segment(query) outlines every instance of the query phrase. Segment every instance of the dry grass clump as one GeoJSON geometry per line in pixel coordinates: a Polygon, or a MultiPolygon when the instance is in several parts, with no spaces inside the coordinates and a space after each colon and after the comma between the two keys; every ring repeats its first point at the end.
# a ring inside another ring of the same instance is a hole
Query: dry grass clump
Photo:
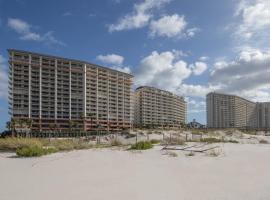
{"type": "Polygon", "coordinates": [[[219,139],[219,138],[210,137],[212,138],[202,138],[201,137],[200,142],[213,143],[239,143],[238,141],[230,139],[231,140],[226,140],[223,138],[219,139]]]}
{"type": "Polygon", "coordinates": [[[261,144],[267,144],[270,143],[266,140],[262,139],[258,142],[261,144]]]}
{"type": "Polygon", "coordinates": [[[178,155],[178,154],[172,151],[167,151],[163,154],[166,155],[168,155],[170,157],[177,157],[178,155]]]}
{"type": "Polygon", "coordinates": [[[117,139],[113,139],[110,143],[111,146],[121,146],[124,144],[120,143],[122,142],[117,139]]]}
{"type": "Polygon", "coordinates": [[[174,145],[185,145],[185,141],[183,139],[179,138],[171,137],[173,138],[166,138],[164,139],[164,143],[174,145]]]}
{"type": "Polygon", "coordinates": [[[222,149],[220,148],[216,148],[218,149],[213,149],[206,152],[206,154],[207,156],[216,157],[220,156],[222,153],[222,149]]]}
{"type": "Polygon", "coordinates": [[[15,151],[16,149],[28,146],[34,146],[34,145],[38,146],[42,146],[42,144],[41,140],[37,139],[27,138],[2,138],[4,139],[0,139],[0,150],[9,151],[15,151]]]}
{"type": "Polygon", "coordinates": [[[48,146],[53,147],[59,151],[69,151],[73,150],[88,149],[93,147],[93,145],[86,142],[80,140],[68,139],[58,139],[54,140],[51,140],[48,145],[48,146]]]}

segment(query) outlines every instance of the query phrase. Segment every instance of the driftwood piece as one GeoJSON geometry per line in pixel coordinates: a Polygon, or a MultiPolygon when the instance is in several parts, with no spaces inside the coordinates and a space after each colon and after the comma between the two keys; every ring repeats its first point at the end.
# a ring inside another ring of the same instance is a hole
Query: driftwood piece
{"type": "Polygon", "coordinates": [[[179,149],[180,148],[174,148],[166,147],[165,149],[165,147],[161,150],[172,150],[187,151],[194,152],[203,153],[203,152],[217,148],[221,147],[220,146],[216,146],[204,149],[198,150],[195,149],[195,150],[189,148],[195,148],[193,147],[198,148],[199,146],[201,147],[206,145],[204,144],[205,145],[195,145],[179,149]]]}

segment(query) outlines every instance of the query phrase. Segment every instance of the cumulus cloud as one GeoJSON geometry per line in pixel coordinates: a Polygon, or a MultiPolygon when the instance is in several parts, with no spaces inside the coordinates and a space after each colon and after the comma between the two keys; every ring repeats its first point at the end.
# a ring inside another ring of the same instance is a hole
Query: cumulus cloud
{"type": "Polygon", "coordinates": [[[118,71],[120,71],[126,73],[131,73],[130,67],[124,66],[123,67],[124,57],[116,54],[108,54],[106,55],[99,55],[95,58],[98,60],[104,63],[109,65],[109,67],[118,71]]]}
{"type": "Polygon", "coordinates": [[[102,61],[104,63],[109,64],[122,65],[123,61],[124,61],[124,57],[121,56],[116,54],[109,54],[107,55],[99,55],[97,56],[97,60],[102,61]]]}
{"type": "Polygon", "coordinates": [[[209,60],[209,57],[205,56],[202,56],[198,59],[201,61],[205,61],[209,60]]]}
{"type": "Polygon", "coordinates": [[[150,34],[152,37],[157,36],[164,36],[169,37],[182,36],[185,29],[187,25],[187,23],[185,20],[184,16],[180,16],[177,14],[173,14],[175,15],[168,16],[164,16],[161,18],[155,21],[155,20],[152,21],[150,25],[150,34]]]}
{"type": "Polygon", "coordinates": [[[170,51],[159,53],[155,51],[148,56],[142,59],[139,66],[135,72],[135,81],[136,85],[147,85],[154,86],[159,88],[168,90],[173,91],[182,83],[182,81],[186,79],[191,75],[192,71],[188,66],[186,62],[177,58],[177,56],[174,52],[170,51]]]}
{"type": "Polygon", "coordinates": [[[52,45],[57,44],[55,45],[60,45],[65,46],[65,44],[55,38],[52,31],[50,31],[44,34],[41,34],[32,30],[33,29],[32,25],[31,25],[25,21],[15,18],[9,18],[8,21],[8,27],[10,28],[19,34],[21,40],[26,40],[31,41],[44,42],[45,44],[52,45]]]}
{"type": "Polygon", "coordinates": [[[216,90],[220,88],[218,86],[208,85],[198,85],[188,84],[182,83],[184,84],[179,85],[176,91],[178,92],[176,93],[183,95],[183,96],[198,97],[205,98],[206,94],[208,93],[216,90]]]}
{"type": "Polygon", "coordinates": [[[7,94],[8,88],[8,76],[6,62],[5,58],[1,55],[0,56],[0,98],[2,98],[7,99],[8,93],[7,94]]]}
{"type": "Polygon", "coordinates": [[[203,62],[195,62],[195,63],[190,65],[190,67],[195,75],[200,75],[205,72],[205,71],[207,68],[207,64],[203,62]]]}
{"type": "Polygon", "coordinates": [[[145,26],[149,23],[149,21],[153,16],[152,11],[155,9],[159,8],[164,5],[170,2],[172,0],[144,0],[143,2],[135,4],[133,8],[133,9],[132,13],[128,14],[123,17],[119,19],[117,23],[109,25],[109,32],[110,32],[135,29],[141,28],[145,26]]]}
{"type": "MultiPolygon", "coordinates": [[[[257,40],[262,36],[267,36],[269,32],[270,28],[270,1],[268,0],[242,0],[238,3],[236,11],[235,16],[239,17],[240,21],[240,23],[233,27],[237,27],[234,34],[239,38],[240,38],[247,41],[252,39],[257,38],[257,40]]],[[[253,42],[257,42],[259,41],[251,41],[253,42]]]]}
{"type": "Polygon", "coordinates": [[[241,95],[251,98],[252,93],[252,99],[259,99],[259,96],[261,96],[265,99],[266,95],[264,94],[269,93],[270,87],[269,77],[270,77],[270,51],[263,51],[256,49],[248,49],[248,50],[240,52],[236,59],[229,61],[220,61],[215,63],[213,68],[210,74],[210,83],[214,85],[218,85],[220,91],[230,93],[241,95]]]}
{"type": "Polygon", "coordinates": [[[192,37],[200,30],[197,28],[186,29],[188,23],[187,23],[184,16],[182,15],[175,14],[170,16],[166,15],[157,20],[153,20],[151,21],[149,29],[150,29],[149,34],[152,37],[159,36],[171,38],[172,37],[182,38],[185,37],[192,37]]]}

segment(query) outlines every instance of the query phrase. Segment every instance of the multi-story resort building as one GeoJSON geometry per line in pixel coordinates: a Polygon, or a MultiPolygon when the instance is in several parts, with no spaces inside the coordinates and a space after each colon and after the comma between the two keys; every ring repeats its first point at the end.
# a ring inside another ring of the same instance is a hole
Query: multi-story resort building
{"type": "Polygon", "coordinates": [[[256,126],[256,115],[255,111],[256,107],[256,103],[250,101],[235,95],[231,95],[216,93],[209,93],[206,98],[207,104],[206,102],[207,108],[207,126],[210,128],[251,128],[256,126]]]}
{"type": "Polygon", "coordinates": [[[235,95],[222,94],[218,93],[209,93],[206,98],[207,104],[207,126],[210,128],[243,128],[252,129],[265,130],[270,128],[270,103],[266,102],[267,103],[262,103],[258,102],[256,103],[235,95]]]}
{"type": "Polygon", "coordinates": [[[270,128],[270,102],[264,102],[262,103],[257,103],[256,107],[256,111],[257,117],[256,115],[257,121],[257,125],[256,127],[261,130],[265,130],[270,128]]]}
{"type": "Polygon", "coordinates": [[[186,103],[183,98],[173,94],[170,92],[147,86],[143,86],[136,89],[135,93],[134,120],[134,125],[138,127],[155,126],[160,126],[173,127],[180,126],[181,124],[186,122],[186,103]]]}
{"type": "Polygon", "coordinates": [[[89,131],[94,130],[98,127],[107,130],[116,130],[130,128],[131,124],[131,95],[132,75],[86,62],[29,52],[11,49],[7,51],[9,52],[10,76],[9,87],[10,93],[9,97],[10,103],[10,116],[17,119],[31,119],[32,123],[32,130],[41,130],[56,129],[63,130],[67,129],[71,126],[80,130],[89,131]]]}

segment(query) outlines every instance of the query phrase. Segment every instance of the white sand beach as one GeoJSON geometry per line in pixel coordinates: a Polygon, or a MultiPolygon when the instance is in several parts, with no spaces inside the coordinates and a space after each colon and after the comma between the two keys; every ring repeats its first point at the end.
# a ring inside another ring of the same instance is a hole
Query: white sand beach
{"type": "Polygon", "coordinates": [[[112,199],[123,200],[151,200],[177,200],[181,199],[186,200],[266,200],[270,200],[270,145],[265,144],[221,144],[223,152],[219,157],[213,157],[198,153],[191,157],[186,156],[184,152],[175,152],[179,155],[176,157],[170,157],[160,150],[162,146],[157,146],[153,149],[141,152],[133,152],[116,149],[100,149],[86,150],[58,153],[38,158],[13,158],[14,154],[10,153],[0,153],[0,200],[81,200],[85,199],[102,200],[112,199]]]}

